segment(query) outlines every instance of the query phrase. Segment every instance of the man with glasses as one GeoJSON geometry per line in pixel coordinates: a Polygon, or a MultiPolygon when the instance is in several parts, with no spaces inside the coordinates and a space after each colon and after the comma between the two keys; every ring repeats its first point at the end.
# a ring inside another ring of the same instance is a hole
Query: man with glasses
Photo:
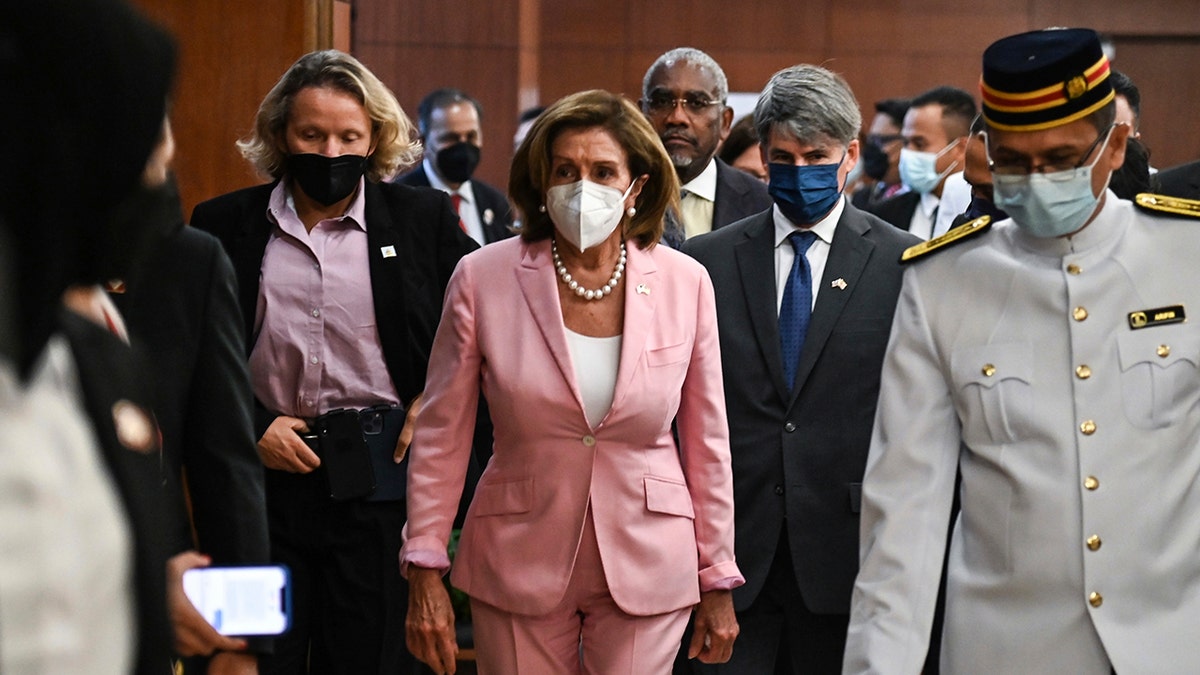
{"type": "Polygon", "coordinates": [[[905,116],[910,106],[909,99],[892,98],[878,101],[874,105],[876,113],[873,118],[862,151],[863,174],[873,182],[853,195],[852,204],[858,208],[865,209],[906,191],[899,174],[899,158],[904,138],[901,132],[905,116]]]}
{"type": "MultiPolygon", "coordinates": [[[[1005,37],[984,51],[981,89],[995,201],[1011,218],[994,225],[979,219],[904,254],[920,261],[906,272],[884,367],[879,405],[863,489],[862,563],[854,591],[844,673],[918,673],[929,637],[958,470],[961,475],[961,507],[950,536],[941,670],[958,673],[1192,673],[1200,659],[1200,415],[1200,327],[1184,321],[1200,307],[1200,231],[1194,221],[1139,209],[1106,189],[1111,174],[1124,163],[1129,126],[1117,123],[1109,66],[1094,30],[1056,29],[1005,37]]],[[[1153,196],[1146,205],[1173,208],[1181,204],[1153,196]]]]}
{"type": "Polygon", "coordinates": [[[658,133],[675,167],[682,186],[681,224],[669,222],[665,238],[668,244],[677,245],[684,238],[711,231],[771,207],[771,199],[762,183],[728,165],[715,156],[722,141],[730,132],[734,111],[726,105],[728,86],[725,73],[707,53],[691,48],[677,48],[662,54],[649,68],[643,80],[641,109],[658,133]]]}

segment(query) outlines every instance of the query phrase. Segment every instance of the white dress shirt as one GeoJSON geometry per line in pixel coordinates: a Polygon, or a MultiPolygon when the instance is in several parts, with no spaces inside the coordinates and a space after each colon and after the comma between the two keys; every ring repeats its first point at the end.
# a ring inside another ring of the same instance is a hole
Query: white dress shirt
{"type": "Polygon", "coordinates": [[[436,172],[430,159],[427,155],[423,162],[423,167],[432,187],[451,195],[458,194],[461,198],[458,214],[467,234],[481,246],[487,243],[484,232],[483,225],[480,220],[478,208],[471,181],[467,181],[461,184],[457,190],[451,189],[436,172]]]}
{"type": "Polygon", "coordinates": [[[845,197],[841,196],[831,211],[822,219],[808,228],[800,228],[795,225],[782,213],[777,205],[773,206],[773,218],[775,233],[775,263],[777,299],[777,314],[780,309],[788,277],[795,258],[794,249],[786,239],[790,233],[797,230],[809,229],[817,235],[817,239],[811,244],[805,255],[809,263],[812,276],[812,302],[815,307],[823,273],[826,265],[833,236],[838,222],[845,208],[845,197]]]}
{"type": "Polygon", "coordinates": [[[717,182],[717,169],[716,160],[712,159],[701,173],[693,179],[681,187],[687,195],[680,204],[687,238],[712,231],[712,222],[715,205],[715,201],[717,182]]]}

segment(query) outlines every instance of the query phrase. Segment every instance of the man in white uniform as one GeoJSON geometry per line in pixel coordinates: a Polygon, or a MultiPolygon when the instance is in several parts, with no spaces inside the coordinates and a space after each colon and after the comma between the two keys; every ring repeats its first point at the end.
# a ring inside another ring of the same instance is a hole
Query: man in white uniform
{"type": "Polygon", "coordinates": [[[1129,127],[1116,124],[1108,64],[1093,30],[1061,29],[1020,34],[997,41],[984,53],[982,94],[996,202],[1011,218],[989,228],[979,220],[907,252],[906,258],[939,251],[907,270],[883,371],[880,400],[863,489],[861,570],[856,580],[844,672],[917,673],[925,656],[938,589],[957,470],[961,469],[961,510],[951,533],[941,667],[948,673],[1184,673],[1200,668],[1200,327],[1184,319],[1200,308],[1200,230],[1195,222],[1140,210],[1105,189],[1110,176],[1122,164],[1129,127]]]}

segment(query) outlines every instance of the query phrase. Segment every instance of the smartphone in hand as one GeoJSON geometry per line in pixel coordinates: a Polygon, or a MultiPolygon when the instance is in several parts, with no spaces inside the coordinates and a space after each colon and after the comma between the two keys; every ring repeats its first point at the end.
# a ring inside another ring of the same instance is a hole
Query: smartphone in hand
{"type": "Polygon", "coordinates": [[[290,627],[291,611],[289,570],[283,565],[266,566],[241,566],[193,568],[183,573],[183,589],[189,600],[210,625],[224,636],[262,636],[283,634],[290,627]]]}

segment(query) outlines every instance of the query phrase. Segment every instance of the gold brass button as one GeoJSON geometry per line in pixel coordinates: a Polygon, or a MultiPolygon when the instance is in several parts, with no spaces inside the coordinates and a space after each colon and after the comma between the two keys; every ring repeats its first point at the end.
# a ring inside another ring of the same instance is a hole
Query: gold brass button
{"type": "Polygon", "coordinates": [[[583,444],[587,447],[592,447],[596,444],[596,440],[594,436],[590,435],[586,435],[581,439],[583,444]]]}
{"type": "Polygon", "coordinates": [[[992,377],[996,371],[994,365],[989,363],[984,365],[981,370],[982,374],[986,377],[992,377]]]}
{"type": "Polygon", "coordinates": [[[1103,602],[1103,596],[1098,592],[1092,591],[1088,596],[1088,602],[1092,607],[1097,608],[1101,606],[1103,602]]]}
{"type": "Polygon", "coordinates": [[[1099,486],[1099,482],[1097,478],[1093,476],[1087,476],[1084,481],[1084,486],[1087,490],[1092,491],[1096,490],[1099,486]]]}
{"type": "Polygon", "coordinates": [[[1081,307],[1076,307],[1073,311],[1073,316],[1074,320],[1079,321],[1084,321],[1088,316],[1088,312],[1084,307],[1080,306],[1081,307]]]}
{"type": "Polygon", "coordinates": [[[1080,266],[1072,263],[1067,266],[1067,272],[1072,275],[1079,275],[1082,271],[1080,266]]]}
{"type": "Polygon", "coordinates": [[[1171,351],[1169,345],[1163,344],[1158,346],[1156,352],[1159,357],[1164,358],[1169,356],[1171,351]]]}
{"type": "Polygon", "coordinates": [[[1085,380],[1091,377],[1092,372],[1089,366],[1085,365],[1080,365],[1075,369],[1075,373],[1078,379],[1085,380]]]}
{"type": "Polygon", "coordinates": [[[1080,424],[1080,431],[1085,435],[1091,436],[1096,430],[1096,425],[1094,421],[1090,420],[1086,420],[1080,424]]]}
{"type": "Polygon", "coordinates": [[[1101,547],[1102,543],[1101,538],[1097,535],[1091,535],[1085,540],[1087,548],[1092,551],[1097,551],[1101,547]]]}

